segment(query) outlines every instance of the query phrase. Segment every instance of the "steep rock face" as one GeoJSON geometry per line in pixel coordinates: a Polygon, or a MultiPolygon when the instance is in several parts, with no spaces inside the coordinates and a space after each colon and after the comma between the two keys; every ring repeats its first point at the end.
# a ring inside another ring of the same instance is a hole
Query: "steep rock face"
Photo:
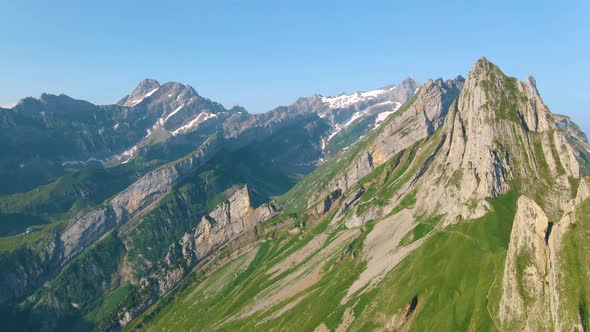
{"type": "Polygon", "coordinates": [[[160,85],[158,81],[151,79],[145,79],[139,83],[137,87],[133,90],[131,94],[126,96],[120,101],[118,103],[119,105],[128,106],[134,106],[141,101],[152,94],[159,89],[160,85]]]}
{"type": "Polygon", "coordinates": [[[0,303],[9,303],[15,299],[21,298],[32,290],[41,286],[43,282],[51,277],[54,270],[59,268],[59,261],[61,258],[63,249],[61,248],[58,234],[36,244],[36,248],[19,248],[15,253],[0,253],[0,265],[3,267],[0,272],[0,303]]]}
{"type": "Polygon", "coordinates": [[[489,211],[489,204],[483,200],[487,197],[495,197],[511,189],[510,181],[518,177],[525,191],[536,186],[531,179],[545,177],[543,166],[548,165],[551,176],[559,177],[565,188],[569,186],[568,177],[579,177],[579,167],[574,154],[561,133],[557,131],[550,112],[542,101],[531,77],[523,83],[505,76],[497,67],[485,59],[481,59],[475,64],[466,81],[457,104],[453,107],[446,119],[441,140],[444,144],[434,161],[428,176],[424,176],[423,187],[430,189],[420,191],[418,197],[422,212],[446,214],[449,221],[458,216],[467,219],[480,217],[489,211]]]}
{"type": "MultiPolygon", "coordinates": [[[[570,179],[580,177],[579,165],[574,152],[562,131],[558,130],[550,112],[544,105],[531,76],[524,83],[506,76],[494,65],[485,59],[480,59],[465,80],[427,82],[420,91],[411,105],[384,125],[383,132],[354,159],[351,165],[329,183],[328,190],[342,188],[344,192],[356,185],[363,177],[398,152],[427,138],[418,150],[416,158],[420,163],[413,166],[416,173],[386,202],[364,208],[360,214],[348,214],[346,223],[347,227],[355,227],[383,216],[399,203],[399,199],[412,192],[416,192],[416,214],[444,215],[446,222],[482,217],[491,209],[487,198],[496,197],[512,189],[538,194],[542,190],[549,192],[540,199],[551,219],[559,220],[569,205],[570,179]],[[420,115],[423,121],[416,121],[416,115],[420,115]],[[538,189],[541,183],[545,189],[538,189]]],[[[326,196],[326,190],[311,195],[308,206],[326,196]]]]}
{"type": "Polygon", "coordinates": [[[221,204],[207,216],[203,217],[200,224],[196,227],[194,231],[185,234],[180,242],[182,248],[183,256],[187,262],[199,261],[205,258],[225,243],[229,243],[232,239],[252,230],[261,222],[268,220],[277,215],[277,210],[271,204],[264,204],[253,210],[247,186],[243,186],[236,191],[229,199],[221,204]]]}
{"type": "Polygon", "coordinates": [[[376,90],[364,92],[358,92],[351,94],[342,94],[335,96],[328,97],[317,95],[307,98],[302,98],[293,105],[302,110],[310,109],[319,114],[319,116],[329,121],[335,133],[351,124],[351,121],[382,112],[390,112],[398,108],[412,97],[416,92],[420,86],[416,80],[412,78],[407,78],[397,85],[391,85],[376,90]]]}
{"type": "MultiPolygon", "coordinates": [[[[506,258],[502,283],[502,291],[498,314],[502,327],[506,329],[521,329],[527,331],[550,330],[562,331],[583,330],[579,319],[570,319],[578,313],[568,313],[564,315],[567,310],[563,290],[560,286],[565,275],[563,271],[573,268],[567,265],[574,262],[563,261],[562,251],[564,236],[580,216],[576,213],[580,204],[590,196],[586,182],[582,179],[576,197],[572,198],[562,217],[557,221],[550,220],[541,207],[535,201],[523,195],[518,199],[517,210],[512,228],[508,250],[506,258]]],[[[575,284],[567,287],[577,287],[575,284]]]]}
{"type": "Polygon", "coordinates": [[[451,104],[460,94],[462,83],[462,78],[460,77],[455,80],[444,82],[440,79],[433,81],[428,81],[421,89],[416,101],[410,105],[407,111],[400,114],[387,124],[383,132],[369,150],[373,158],[374,165],[379,165],[386,161],[398,152],[412,145],[418,141],[431,135],[442,125],[451,104]]]}
{"type": "MultiPolygon", "coordinates": [[[[12,295],[19,297],[29,294],[46,281],[51,278],[73,258],[108,232],[147,212],[169,192],[175,183],[204,164],[219,153],[221,148],[232,151],[272,136],[287,126],[306,126],[318,120],[317,114],[287,115],[283,112],[252,116],[240,113],[231,118],[255,119],[251,122],[238,124],[239,130],[234,137],[223,138],[223,133],[214,135],[197,150],[188,156],[149,172],[130,185],[130,186],[96,209],[76,216],[62,232],[48,245],[44,245],[34,250],[26,249],[35,258],[19,263],[10,260],[17,265],[20,277],[15,279],[11,277],[0,281],[7,284],[0,286],[14,289],[7,301],[13,299],[12,295]],[[47,257],[40,260],[36,256],[47,257]],[[310,117],[312,122],[305,122],[310,117]]],[[[303,142],[304,153],[303,157],[310,159],[314,157],[308,152],[318,148],[308,142],[303,142]]],[[[149,105],[151,98],[158,97],[158,92],[164,91],[164,86],[136,106],[149,105]]],[[[277,157],[278,153],[276,149],[270,152],[270,157],[277,157]]],[[[316,132],[309,136],[320,137],[316,132]]]]}
{"type": "Polygon", "coordinates": [[[148,294],[139,304],[133,307],[124,308],[117,313],[119,325],[124,326],[151,304],[160,296],[165,294],[177,285],[191,270],[194,266],[206,259],[224,246],[239,246],[241,239],[254,232],[259,224],[272,218],[278,214],[277,208],[270,204],[264,204],[254,209],[251,203],[248,186],[243,186],[236,189],[234,193],[207,215],[202,217],[201,222],[192,230],[184,234],[179,241],[170,245],[168,253],[163,261],[158,264],[158,268],[153,272],[149,278],[143,278],[140,283],[142,289],[148,290],[141,293],[148,294]]]}
{"type": "Polygon", "coordinates": [[[335,191],[326,196],[326,198],[317,206],[316,211],[317,215],[322,215],[328,212],[331,208],[334,203],[339,199],[342,194],[342,190],[335,190],[335,191]]]}
{"type": "Polygon", "coordinates": [[[569,117],[563,115],[555,114],[553,115],[557,128],[562,131],[567,141],[573,150],[578,162],[580,166],[580,172],[582,176],[586,176],[590,175],[590,146],[586,135],[577,124],[572,121],[569,117]]]}
{"type": "Polygon", "coordinates": [[[134,144],[111,158],[110,163],[127,162],[139,155],[147,155],[151,146],[157,143],[166,142],[172,145],[187,145],[197,149],[201,142],[194,137],[194,131],[198,134],[208,136],[221,127],[224,122],[234,114],[234,110],[227,110],[220,104],[201,96],[190,86],[175,82],[168,82],[162,85],[153,80],[148,79],[141,82],[132,93],[120,101],[118,105],[125,106],[116,129],[123,127],[142,128],[144,136],[134,144]],[[182,138],[189,134],[194,139],[188,140],[182,138]]]}
{"type": "Polygon", "coordinates": [[[288,107],[280,108],[289,114],[316,114],[329,128],[322,137],[321,142],[323,158],[320,162],[341,154],[341,152],[359,139],[365,136],[380,125],[388,115],[393,113],[416,93],[419,87],[417,81],[411,78],[407,78],[399,84],[387,86],[376,90],[331,96],[314,95],[306,98],[300,98],[288,107]]]}
{"type": "Polygon", "coordinates": [[[514,328],[521,325],[527,331],[543,330],[552,327],[557,327],[557,313],[552,307],[551,299],[556,291],[556,286],[549,273],[552,268],[551,263],[551,251],[554,245],[551,234],[553,225],[549,221],[543,210],[532,200],[525,196],[521,196],[518,200],[516,213],[512,229],[504,271],[502,293],[499,311],[500,320],[504,328],[514,328]]]}
{"type": "Polygon", "coordinates": [[[203,147],[187,158],[148,173],[112,199],[96,210],[81,215],[71,221],[67,228],[53,238],[46,239],[33,248],[22,248],[30,257],[24,261],[15,261],[15,255],[7,254],[7,258],[18,265],[18,281],[10,277],[0,279],[1,288],[11,288],[10,296],[2,300],[8,301],[29,293],[54,275],[75,256],[114,228],[123,224],[142,213],[168,193],[174,183],[182,177],[207,161],[217,151],[220,141],[212,137],[203,147]]]}
{"type": "Polygon", "coordinates": [[[590,197],[590,186],[587,181],[587,179],[581,179],[574,202],[575,205],[578,206],[585,200],[589,197],[590,197]]]}
{"type": "MultiPolygon", "coordinates": [[[[499,212],[477,220],[468,220],[445,230],[446,224],[437,224],[425,235],[412,231],[401,246],[385,250],[393,254],[408,245],[417,246],[434,242],[419,256],[409,257],[415,264],[403,266],[413,268],[423,264],[423,269],[394,271],[379,293],[388,298],[390,287],[401,274],[411,275],[396,288],[411,302],[397,311],[383,310],[371,321],[349,326],[360,328],[369,324],[376,327],[413,329],[431,325],[442,312],[457,313],[469,303],[464,322],[473,330],[481,326],[510,330],[570,330],[577,326],[562,322],[559,316],[560,296],[557,287],[561,234],[575,219],[572,208],[589,194],[587,183],[578,177],[575,156],[561,132],[557,131],[551,115],[538,95],[532,78],[522,83],[507,77],[483,58],[475,66],[467,81],[454,86],[465,86],[459,99],[434,93],[426,98],[429,87],[433,91],[444,82],[429,82],[415,99],[384,124],[372,139],[362,142],[358,153],[349,160],[343,155],[343,168],[335,168],[335,176],[326,186],[316,178],[306,184],[319,191],[307,191],[308,205],[297,212],[315,216],[333,215],[329,229],[335,229],[339,226],[358,227],[372,219],[383,226],[382,217],[401,207],[408,207],[414,214],[437,220],[439,214],[450,223],[485,215],[493,205],[499,212]],[[501,196],[511,190],[519,195],[504,269],[497,265],[506,252],[506,229],[511,221],[504,217],[512,214],[513,195],[501,196]],[[451,301],[426,313],[418,305],[418,295],[422,304],[449,296],[451,301]],[[440,276],[436,263],[453,265],[453,277],[440,276]],[[432,280],[419,285],[417,296],[412,285],[417,274],[432,280]],[[463,274],[463,256],[471,263],[474,269],[463,274]],[[434,263],[428,260],[431,252],[443,252],[434,263]],[[459,289],[462,297],[458,305],[453,289],[459,289]],[[497,287],[501,287],[499,308],[496,301],[497,287]],[[472,251],[480,254],[462,256],[461,251],[472,251]],[[510,200],[510,207],[495,203],[504,200],[510,200]],[[382,324],[392,312],[394,316],[386,326],[382,324]],[[414,318],[422,320],[421,325],[411,325],[414,318]],[[411,133],[400,134],[405,127],[413,129],[411,133]],[[389,195],[379,196],[386,187],[389,195]],[[572,201],[572,193],[577,191],[577,197],[572,201]],[[396,120],[405,125],[396,127],[396,120]],[[413,139],[404,140],[409,134],[413,139]]],[[[194,234],[189,231],[181,243],[172,247],[166,263],[177,262],[178,256],[194,261],[199,254],[194,242],[215,246],[217,237],[207,235],[232,215],[249,215],[248,205],[240,198],[221,206],[204,218],[194,234]]],[[[171,269],[159,285],[159,291],[169,288],[181,274],[178,269],[171,269]]],[[[228,319],[224,317],[211,326],[219,327],[243,318],[237,308],[228,319]]],[[[346,313],[380,305],[356,307],[355,300],[340,308],[346,313]]],[[[230,237],[244,225],[239,223],[222,231],[230,237]]],[[[356,252],[349,246],[340,258],[340,263],[348,254],[355,260],[356,252]]],[[[454,324],[443,317],[440,327],[454,324]]],[[[297,300],[286,306],[283,313],[298,304],[297,300]]],[[[274,307],[269,320],[278,318],[274,307]]],[[[290,318],[283,316],[277,320],[279,324],[290,318]]],[[[386,236],[379,242],[388,243],[391,239],[386,236]]],[[[301,230],[297,228],[290,235],[299,235],[301,230]]],[[[396,224],[389,230],[401,227],[397,219],[396,224]]],[[[370,281],[376,284],[383,281],[376,278],[370,281]]],[[[379,304],[392,304],[387,298],[379,304]]],[[[268,294],[270,287],[257,294],[268,294]]],[[[329,269],[339,269],[338,264],[329,269]]]]}
{"type": "Polygon", "coordinates": [[[383,124],[377,137],[368,144],[357,156],[348,167],[330,182],[324,190],[315,193],[309,200],[309,204],[313,204],[319,199],[325,196],[327,192],[338,190],[346,191],[354,186],[364,177],[377,167],[402,150],[431,135],[442,125],[451,104],[459,95],[463,84],[463,78],[459,78],[445,82],[441,80],[427,82],[412,99],[407,106],[400,109],[398,114],[391,115],[392,119],[383,124]]]}
{"type": "MultiPolygon", "coordinates": [[[[136,227],[120,229],[103,237],[81,255],[76,256],[58,277],[47,282],[43,288],[24,301],[36,311],[51,312],[48,323],[55,325],[59,316],[76,313],[80,310],[84,310],[101,298],[101,294],[128,283],[134,292],[133,299],[124,301],[124,307],[119,313],[113,312],[106,325],[99,324],[101,329],[120,329],[119,325],[109,325],[118,322],[123,325],[176,286],[196,265],[206,261],[221,248],[234,249],[254,241],[259,224],[277,215],[277,210],[272,204],[264,204],[256,208],[252,206],[249,190],[247,186],[231,188],[226,194],[228,198],[209,213],[203,216],[196,226],[190,228],[162,251],[163,255],[149,255],[154,251],[160,251],[156,243],[142,238],[144,246],[138,246],[134,241],[141,225],[136,227]],[[137,260],[138,256],[145,258],[148,264],[144,266],[137,266],[132,263],[137,260]],[[75,282],[83,283],[83,287],[75,282]]],[[[182,228],[185,221],[159,219],[159,225],[150,230],[162,237],[170,237],[171,233],[165,230],[163,224],[174,223],[171,227],[182,228]]],[[[194,214],[177,211],[177,216],[194,217],[194,214]]],[[[165,211],[166,203],[157,208],[165,211]]]]}
{"type": "Polygon", "coordinates": [[[121,225],[160,199],[170,190],[172,185],[180,178],[204,163],[218,150],[219,140],[211,139],[196,152],[187,158],[148,173],[115,197],[102,208],[74,220],[62,234],[61,238],[64,248],[64,263],[100,237],[116,225],[121,225]]]}

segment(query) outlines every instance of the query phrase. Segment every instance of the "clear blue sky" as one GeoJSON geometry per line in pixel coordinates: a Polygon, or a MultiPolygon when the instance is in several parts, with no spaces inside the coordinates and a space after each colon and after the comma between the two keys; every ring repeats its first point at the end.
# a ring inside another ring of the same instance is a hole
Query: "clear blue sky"
{"type": "Polygon", "coordinates": [[[448,77],[467,73],[475,60],[483,55],[497,64],[508,74],[521,78],[533,74],[546,103],[555,112],[572,115],[586,130],[590,129],[588,78],[590,71],[590,1],[412,1],[290,1],[58,1],[1,0],[0,28],[0,104],[10,104],[25,96],[38,96],[43,92],[60,93],[102,104],[115,102],[134,88],[138,81],[149,76],[162,82],[177,81],[192,85],[200,94],[229,106],[239,103],[252,112],[262,112],[314,93],[330,95],[357,90],[366,90],[397,82],[411,74],[423,83],[427,78],[448,77]]]}

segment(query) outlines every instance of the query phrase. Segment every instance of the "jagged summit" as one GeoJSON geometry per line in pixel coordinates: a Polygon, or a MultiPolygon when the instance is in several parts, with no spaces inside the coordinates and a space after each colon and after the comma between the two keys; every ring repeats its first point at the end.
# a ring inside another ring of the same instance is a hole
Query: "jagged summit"
{"type": "Polygon", "coordinates": [[[128,95],[118,102],[119,105],[128,106],[134,106],[141,102],[145,98],[150,96],[158,90],[160,86],[159,82],[153,79],[143,79],[137,86],[130,95],[128,95]]]}
{"type": "MultiPolygon", "coordinates": [[[[163,330],[167,329],[196,330],[419,330],[584,330],[590,297],[582,285],[589,279],[587,254],[590,225],[590,187],[580,167],[590,152],[586,137],[569,118],[551,113],[539,95],[533,77],[521,80],[506,75],[486,58],[480,58],[467,75],[426,81],[421,87],[413,78],[380,89],[330,97],[315,95],[263,114],[249,114],[238,105],[230,110],[199,95],[188,85],[145,80],[117,106],[97,106],[85,119],[77,118],[69,133],[64,125],[51,133],[76,134],[74,143],[84,143],[90,132],[101,136],[89,143],[118,142],[133,137],[118,158],[129,165],[76,178],[68,175],[66,183],[0,199],[0,213],[45,212],[47,204],[62,226],[50,227],[3,245],[17,246],[17,250],[0,254],[0,304],[15,308],[25,327],[41,324],[57,331],[71,316],[100,330],[163,330]],[[78,126],[83,120],[96,126],[78,126]]],[[[29,123],[1,133],[21,144],[30,139],[29,123]]],[[[22,114],[6,112],[0,123],[9,124],[22,114]]],[[[47,119],[35,114],[29,118],[42,125],[47,119]]],[[[11,161],[15,165],[32,163],[32,159],[11,161]]],[[[49,115],[47,123],[54,127],[56,115],[49,115]]],[[[110,150],[122,151],[121,145],[106,145],[110,150]]],[[[66,139],[46,147],[67,145],[66,139]]],[[[14,144],[8,156],[22,148],[14,144]]]]}
{"type": "Polygon", "coordinates": [[[140,95],[145,95],[149,93],[151,91],[160,87],[160,83],[157,80],[153,79],[147,78],[141,81],[140,81],[136,88],[133,91],[131,95],[135,96],[140,95]]]}
{"type": "Polygon", "coordinates": [[[118,105],[133,107],[138,105],[148,98],[160,100],[165,102],[176,99],[182,103],[187,103],[191,98],[200,96],[195,89],[189,85],[185,85],[178,82],[168,82],[162,85],[157,81],[153,79],[145,79],[138,84],[131,94],[126,96],[118,102],[118,105]]]}

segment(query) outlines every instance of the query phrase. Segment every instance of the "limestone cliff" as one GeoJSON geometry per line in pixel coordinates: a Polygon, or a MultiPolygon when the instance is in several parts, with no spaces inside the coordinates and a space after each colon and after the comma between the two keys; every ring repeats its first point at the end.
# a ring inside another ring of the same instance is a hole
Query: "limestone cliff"
{"type": "Polygon", "coordinates": [[[277,209],[271,204],[265,204],[253,209],[247,185],[236,189],[227,200],[223,202],[207,215],[202,217],[201,222],[192,230],[184,234],[180,240],[170,245],[168,253],[163,261],[159,262],[155,271],[148,277],[142,279],[139,286],[146,291],[141,292],[144,296],[140,304],[124,308],[118,312],[119,323],[123,326],[158,298],[173,289],[192,269],[196,265],[207,259],[221,248],[227,246],[237,248],[250,236],[254,235],[259,224],[270,219],[278,214],[277,209]]]}
{"type": "MultiPolygon", "coordinates": [[[[485,199],[489,197],[495,197],[509,190],[517,184],[525,191],[534,190],[539,183],[533,179],[557,178],[566,192],[569,187],[569,177],[579,177],[579,166],[571,148],[552,120],[552,116],[539,95],[532,78],[520,82],[503,74],[497,67],[485,59],[480,59],[469,74],[459,99],[446,118],[440,140],[444,143],[424,177],[420,186],[430,190],[420,190],[417,199],[422,213],[432,213],[445,214],[450,222],[457,217],[465,219],[478,218],[491,209],[485,199]]],[[[555,209],[561,209],[563,202],[556,196],[555,209]]]]}
{"type": "Polygon", "coordinates": [[[189,157],[181,160],[148,173],[116,196],[102,208],[82,216],[74,220],[62,234],[60,238],[64,248],[63,257],[63,264],[74,256],[114,227],[123,224],[163,197],[177,180],[204,163],[214,154],[219,145],[219,140],[211,139],[189,157]]]}
{"type": "Polygon", "coordinates": [[[423,139],[431,135],[442,125],[451,104],[459,95],[464,80],[461,76],[456,79],[447,81],[438,80],[426,82],[412,99],[395,113],[378,129],[377,133],[357,155],[349,165],[333,179],[329,183],[324,189],[313,194],[307,203],[310,205],[325,197],[327,193],[337,190],[345,191],[353,187],[364,177],[396,154],[423,139]]]}
{"type": "Polygon", "coordinates": [[[175,182],[204,163],[214,154],[218,147],[219,140],[211,139],[198,150],[188,157],[155,170],[148,173],[109,201],[105,202],[100,208],[80,215],[69,223],[65,229],[54,236],[43,239],[31,247],[21,249],[22,255],[26,255],[28,259],[21,261],[11,259],[10,264],[16,264],[14,269],[3,271],[6,275],[0,282],[0,288],[7,290],[0,299],[5,301],[20,297],[30,292],[55,275],[66,264],[79,253],[94,243],[110,231],[139,215],[169,192],[175,182]]]}
{"type": "Polygon", "coordinates": [[[554,242],[551,235],[553,226],[539,205],[526,196],[521,196],[518,200],[516,215],[514,219],[503,276],[502,296],[499,311],[499,317],[503,327],[508,329],[523,325],[527,331],[537,331],[551,326],[555,327],[558,318],[555,311],[551,307],[551,299],[557,287],[550,276],[551,264],[551,252],[554,242]]]}

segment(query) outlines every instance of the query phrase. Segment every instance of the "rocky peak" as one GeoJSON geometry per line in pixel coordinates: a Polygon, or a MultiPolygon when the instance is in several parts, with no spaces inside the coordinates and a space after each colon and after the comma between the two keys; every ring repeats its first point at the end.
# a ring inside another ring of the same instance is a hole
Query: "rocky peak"
{"type": "Polygon", "coordinates": [[[484,77],[490,72],[496,71],[499,70],[497,66],[484,57],[482,57],[476,61],[468,75],[468,81],[471,77],[471,79],[475,79],[477,77],[484,77]]]}
{"type": "MultiPolygon", "coordinates": [[[[429,175],[433,178],[441,178],[441,173],[451,175],[459,185],[455,187],[447,185],[447,181],[433,180],[425,180],[425,184],[430,190],[424,190],[417,196],[421,206],[433,208],[425,212],[435,212],[445,214],[449,217],[460,216],[467,219],[479,217],[486,213],[490,208],[485,198],[498,196],[513,187],[513,180],[519,180],[519,190],[525,192],[534,191],[541,181],[558,178],[566,189],[569,185],[567,177],[579,177],[579,167],[571,148],[561,133],[554,130],[555,126],[550,112],[543,103],[534,86],[534,80],[529,78],[525,83],[507,76],[495,65],[486,59],[482,58],[476,62],[464,83],[464,87],[457,102],[446,117],[443,132],[444,145],[433,169],[439,170],[429,175]],[[463,202],[470,202],[470,208],[463,202]]],[[[553,208],[560,209],[559,198],[553,197],[553,208]]]]}
{"type": "MultiPolygon", "coordinates": [[[[525,129],[537,132],[554,129],[549,109],[544,105],[537,89],[535,80],[530,75],[523,83],[512,77],[506,76],[497,66],[485,58],[481,58],[474,65],[465,82],[465,91],[460,102],[464,105],[463,111],[469,111],[478,113],[478,117],[485,118],[489,121],[502,121],[506,120],[521,124],[525,129]]],[[[470,115],[463,114],[464,118],[470,115]]]]}
{"type": "Polygon", "coordinates": [[[358,184],[361,179],[395,155],[430,136],[442,125],[452,103],[459,96],[460,88],[447,86],[442,80],[437,84],[430,79],[420,88],[416,91],[416,95],[411,98],[412,104],[400,107],[397,117],[385,120],[378,130],[373,131],[375,138],[369,138],[366,148],[356,155],[351,164],[346,167],[340,174],[334,177],[324,189],[311,194],[308,205],[312,205],[320,199],[324,199],[328,193],[338,190],[346,191],[358,184]]]}
{"type": "Polygon", "coordinates": [[[416,79],[412,77],[409,77],[405,79],[397,86],[403,91],[411,93],[406,99],[408,99],[420,88],[420,84],[419,83],[416,79]]]}
{"type": "Polygon", "coordinates": [[[199,97],[199,95],[195,89],[189,85],[185,85],[177,82],[167,82],[160,87],[161,92],[160,90],[157,94],[161,99],[166,100],[173,100],[178,102],[187,104],[192,98],[199,97]]]}
{"type": "Polygon", "coordinates": [[[231,107],[230,112],[235,113],[248,113],[245,107],[244,107],[240,105],[233,105],[235,106],[231,107]]]}
{"type": "Polygon", "coordinates": [[[538,89],[537,91],[536,81],[533,76],[528,76],[526,80],[523,83],[523,88],[522,90],[529,96],[533,98],[539,98],[540,100],[540,95],[538,89]]]}
{"type": "Polygon", "coordinates": [[[459,75],[453,79],[448,79],[450,80],[445,81],[445,84],[450,87],[460,90],[462,90],[464,86],[465,82],[465,78],[463,76],[459,75]]]}
{"type": "Polygon", "coordinates": [[[118,104],[125,106],[135,106],[144,99],[152,94],[157,91],[160,86],[159,82],[153,79],[143,79],[137,86],[130,95],[128,95],[121,100],[118,104]]]}
{"type": "Polygon", "coordinates": [[[527,83],[533,87],[536,88],[536,81],[534,77],[530,75],[529,75],[526,80],[527,83]]]}
{"type": "Polygon", "coordinates": [[[160,85],[158,81],[153,79],[143,79],[134,90],[132,93],[132,95],[136,96],[140,95],[144,95],[157,88],[161,86],[160,85]]]}

